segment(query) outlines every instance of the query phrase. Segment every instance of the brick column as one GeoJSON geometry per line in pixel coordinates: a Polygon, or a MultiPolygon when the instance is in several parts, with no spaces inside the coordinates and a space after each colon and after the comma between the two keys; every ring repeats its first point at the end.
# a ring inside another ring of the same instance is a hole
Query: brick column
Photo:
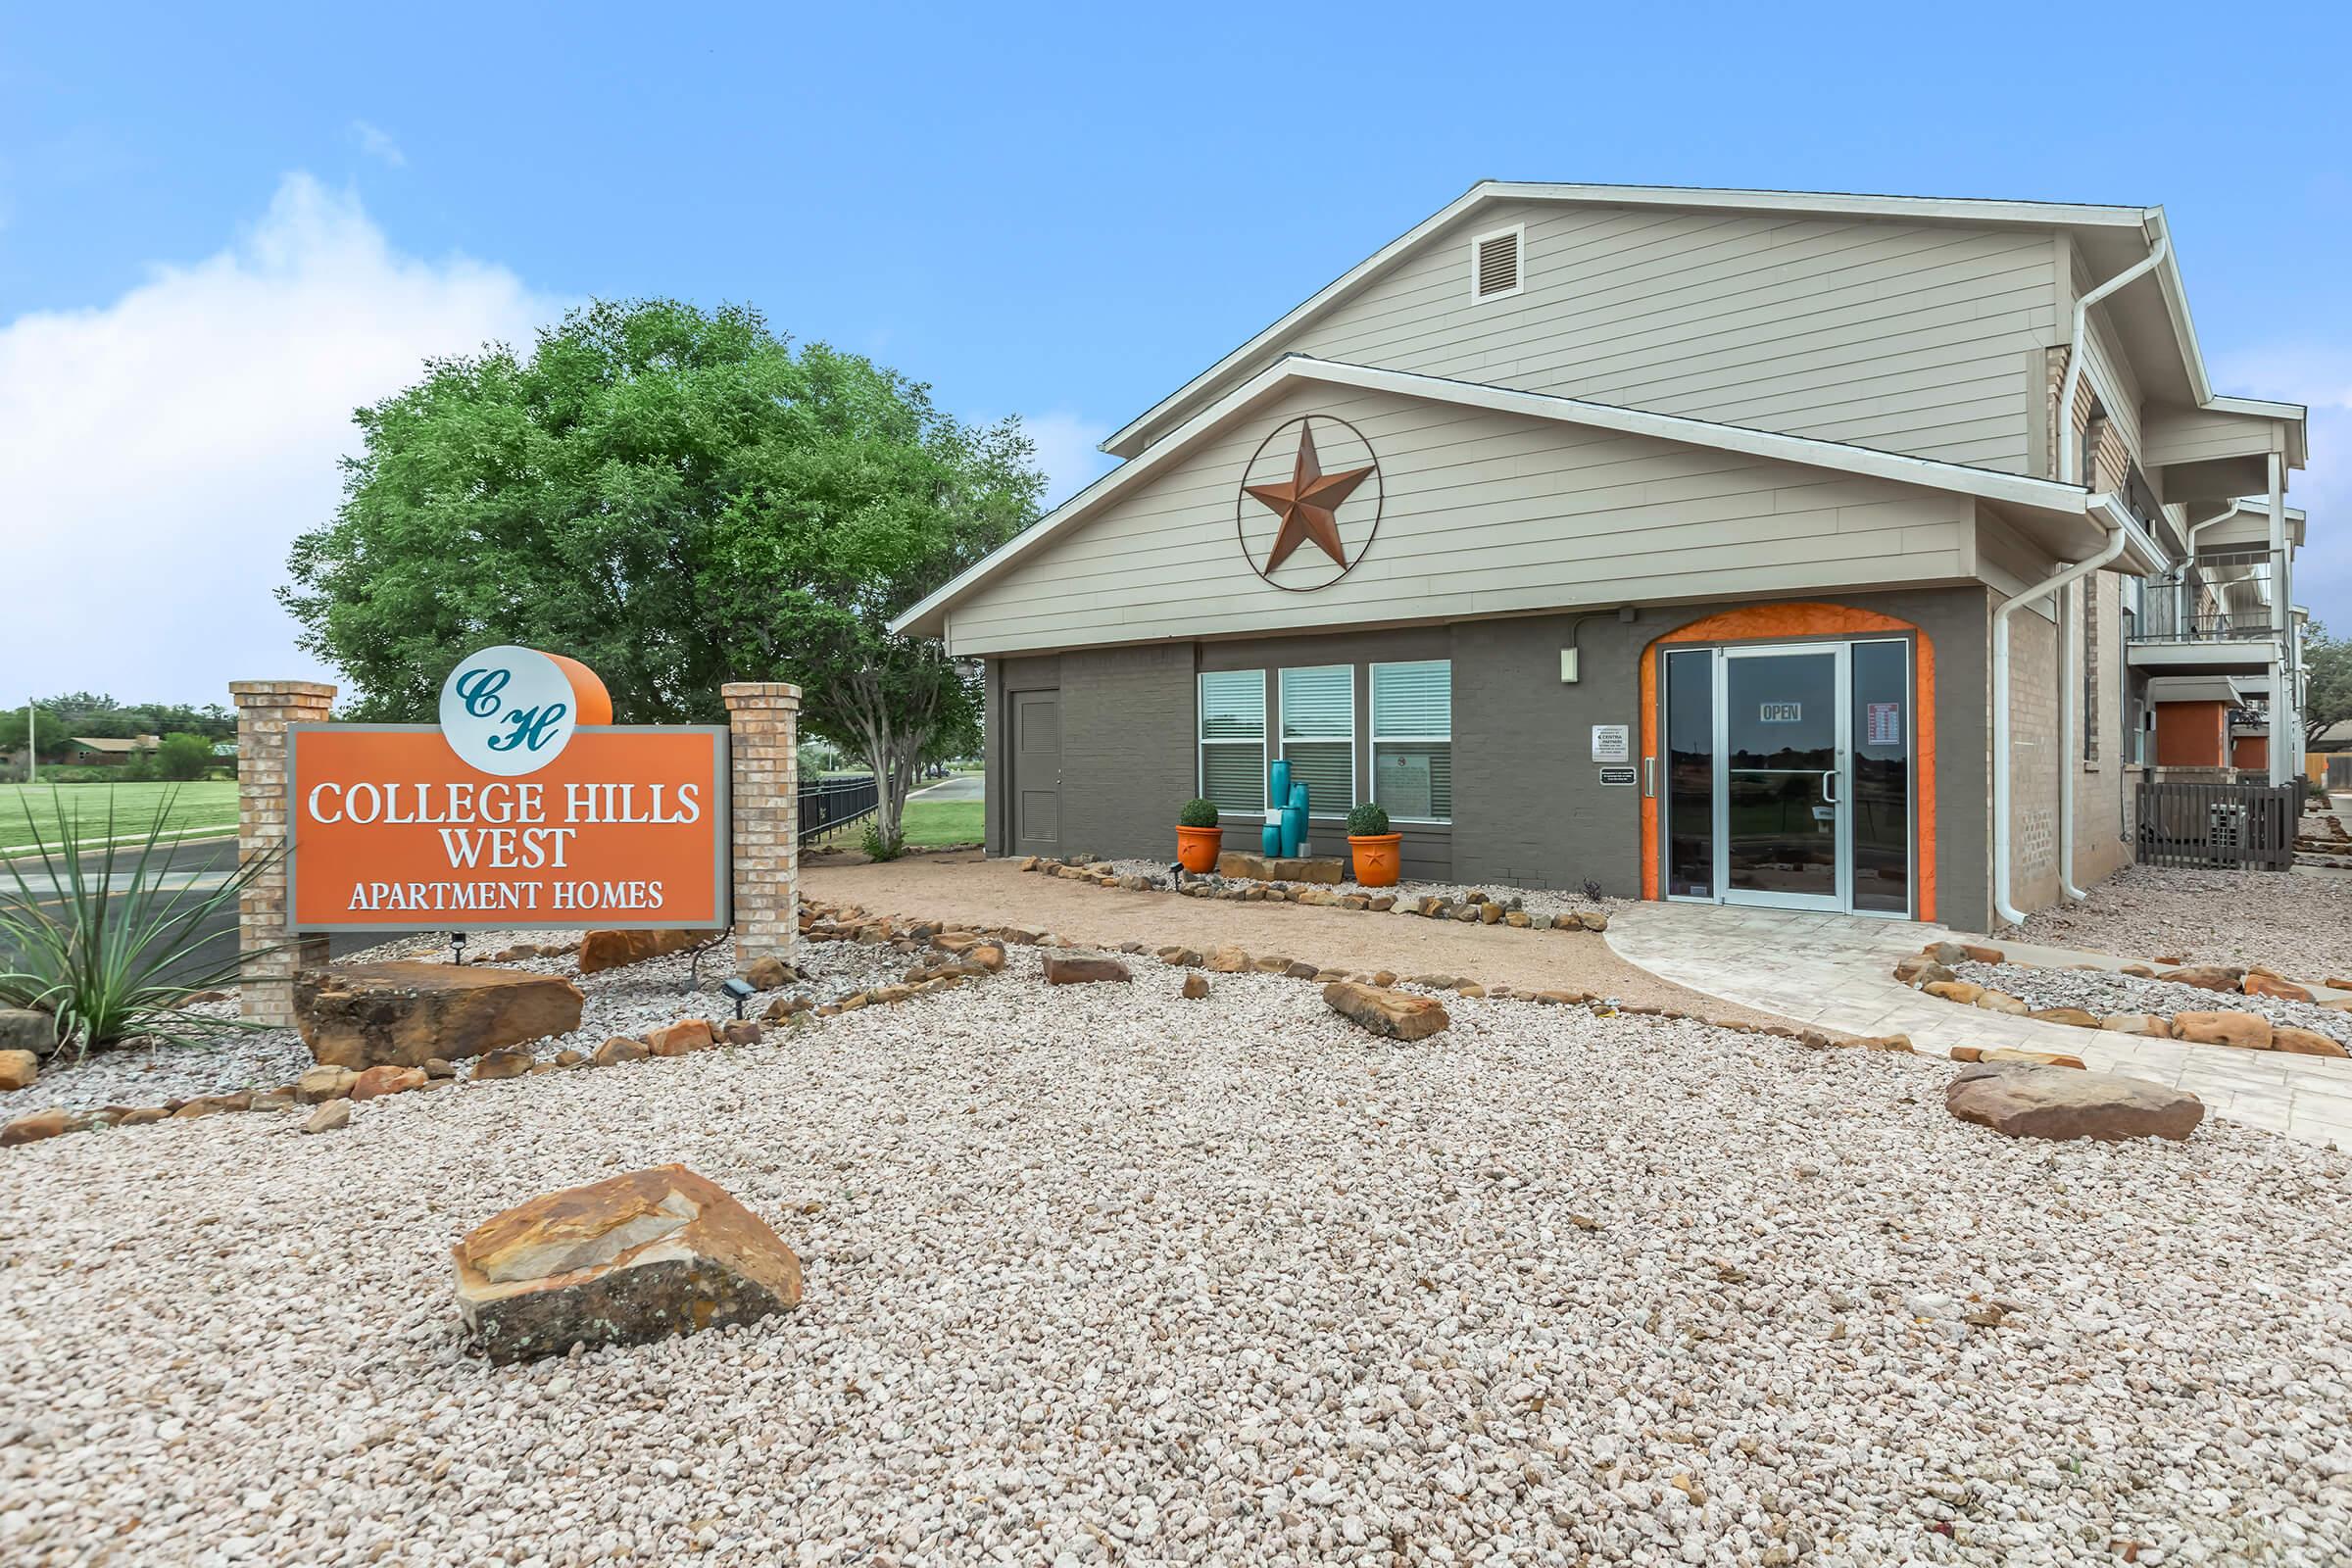
{"type": "Polygon", "coordinates": [[[738,962],[745,965],[761,956],[791,957],[797,936],[797,719],[801,691],[791,684],[747,682],[722,685],[730,724],[733,916],[738,962]]]}
{"type": "MultiPolygon", "coordinates": [[[[289,819],[286,797],[287,725],[327,719],[336,688],[306,680],[233,682],[229,688],[238,712],[239,863],[287,847],[289,819]]],[[[294,1023],[293,979],[299,969],[327,961],[327,944],[323,936],[296,940],[288,930],[288,877],[282,860],[247,884],[240,900],[240,1010],[246,1018],[284,1026],[294,1023]]]]}

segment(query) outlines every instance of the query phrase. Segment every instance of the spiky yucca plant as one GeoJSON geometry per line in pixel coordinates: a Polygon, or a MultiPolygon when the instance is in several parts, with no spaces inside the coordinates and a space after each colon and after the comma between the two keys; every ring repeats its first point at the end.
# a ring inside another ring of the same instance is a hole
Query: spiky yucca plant
{"type": "Polygon", "coordinates": [[[24,813],[36,854],[6,860],[0,902],[0,1004],[48,1011],[57,1019],[61,1051],[77,1054],[139,1035],[187,1046],[244,1023],[189,1011],[189,997],[238,983],[238,946],[232,939],[221,952],[214,925],[223,908],[233,911],[245,888],[276,862],[275,851],[246,861],[213,887],[197,887],[197,873],[170,869],[167,861],[188,835],[165,831],[175,796],[166,795],[143,832],[134,828],[120,844],[111,788],[101,848],[80,851],[79,812],[67,808],[64,790],[53,790],[62,841],[53,848],[27,805],[24,813]]]}

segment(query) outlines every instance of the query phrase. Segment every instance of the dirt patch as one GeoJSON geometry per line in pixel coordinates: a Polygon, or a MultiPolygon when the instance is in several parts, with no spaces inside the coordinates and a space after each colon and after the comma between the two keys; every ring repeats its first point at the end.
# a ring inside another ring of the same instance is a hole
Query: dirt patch
{"type": "Polygon", "coordinates": [[[1788,1022],[1777,1015],[1736,1005],[1667,982],[1619,957],[1598,934],[1489,927],[1306,906],[1193,900],[1166,893],[1105,889],[1018,872],[1015,859],[988,859],[969,850],[885,863],[803,863],[803,893],[813,899],[858,904],[871,912],[953,919],[973,926],[1016,925],[1113,949],[1128,941],[1207,949],[1236,943],[1253,955],[1284,955],[1335,969],[1451,974],[1519,990],[1577,989],[1634,1005],[1654,1005],[1751,1022],[1788,1022]]]}

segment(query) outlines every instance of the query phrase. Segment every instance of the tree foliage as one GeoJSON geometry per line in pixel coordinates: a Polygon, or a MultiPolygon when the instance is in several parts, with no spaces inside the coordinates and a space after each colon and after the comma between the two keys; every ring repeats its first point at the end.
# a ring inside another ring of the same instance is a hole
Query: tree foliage
{"type": "Polygon", "coordinates": [[[2352,720],[2352,644],[2330,635],[2316,619],[2306,629],[2303,648],[2304,661],[2310,676],[2305,718],[2307,737],[2315,745],[2337,726],[2352,720]]]}
{"type": "Polygon", "coordinates": [[[881,779],[883,829],[893,837],[917,765],[945,740],[967,743],[978,727],[975,688],[933,640],[891,636],[886,621],[1033,520],[1042,482],[1016,421],[970,427],[937,411],[923,385],[822,343],[794,347],[752,310],[656,302],[593,304],[542,332],[527,358],[502,348],[430,364],[420,382],[357,415],[365,449],[346,463],[344,499],[333,521],[295,542],[284,601],[305,629],[304,646],[339,666],[354,685],[353,718],[428,719],[453,662],[486,643],[512,642],[579,657],[605,679],[619,722],[723,722],[719,686],[730,680],[790,680],[804,688],[803,725],[863,758],[881,779]]]}
{"type": "Polygon", "coordinates": [[[182,732],[164,737],[157,750],[154,760],[155,771],[163,779],[177,782],[203,779],[214,764],[213,742],[200,735],[182,732]]]}

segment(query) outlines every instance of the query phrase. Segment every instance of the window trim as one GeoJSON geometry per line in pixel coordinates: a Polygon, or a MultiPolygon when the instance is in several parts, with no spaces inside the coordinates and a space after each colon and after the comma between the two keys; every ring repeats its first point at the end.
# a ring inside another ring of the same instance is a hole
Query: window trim
{"type": "Polygon", "coordinates": [[[1527,280],[1525,225],[1524,221],[1493,229],[1471,236],[1469,250],[1469,293],[1472,304],[1483,304],[1513,297],[1525,292],[1527,280]],[[1487,292],[1480,291],[1480,252],[1485,243],[1506,235],[1514,237],[1514,285],[1508,289],[1487,292]]]}
{"type": "MultiPolygon", "coordinates": [[[[1357,710],[1356,664],[1351,662],[1324,664],[1283,666],[1276,671],[1275,689],[1277,704],[1273,742],[1275,759],[1287,758],[1289,741],[1283,716],[1288,709],[1282,695],[1282,677],[1295,671],[1343,670],[1348,677],[1348,761],[1349,793],[1351,798],[1348,805],[1336,811],[1312,809],[1310,801],[1309,819],[1344,820],[1359,802],[1353,799],[1358,789],[1360,751],[1356,714],[1357,710]]],[[[1337,745],[1336,738],[1301,737],[1301,743],[1309,745],[1337,745]]]]}
{"type": "Polygon", "coordinates": [[[1262,667],[1252,670],[1199,670],[1196,677],[1196,796],[1205,799],[1207,786],[1205,760],[1209,747],[1231,748],[1255,747],[1259,758],[1257,772],[1261,802],[1256,809],[1261,820],[1266,809],[1268,740],[1268,711],[1266,702],[1266,669],[1262,667]],[[1238,737],[1206,737],[1207,705],[1205,699],[1205,683],[1211,676],[1255,675],[1259,688],[1259,735],[1253,740],[1238,737]]]}
{"type": "MultiPolygon", "coordinates": [[[[1444,744],[1450,750],[1453,744],[1451,729],[1451,675],[1454,662],[1449,658],[1426,659],[1373,662],[1367,665],[1367,739],[1372,769],[1367,798],[1377,803],[1377,765],[1379,749],[1383,743],[1398,746],[1444,744]],[[1448,706],[1448,732],[1443,736],[1430,734],[1383,734],[1378,726],[1377,682],[1379,672],[1384,669],[1429,665],[1445,665],[1446,672],[1448,706]]],[[[1392,813],[1391,822],[1426,826],[1450,827],[1454,820],[1449,814],[1444,817],[1405,817],[1392,813]]]]}

